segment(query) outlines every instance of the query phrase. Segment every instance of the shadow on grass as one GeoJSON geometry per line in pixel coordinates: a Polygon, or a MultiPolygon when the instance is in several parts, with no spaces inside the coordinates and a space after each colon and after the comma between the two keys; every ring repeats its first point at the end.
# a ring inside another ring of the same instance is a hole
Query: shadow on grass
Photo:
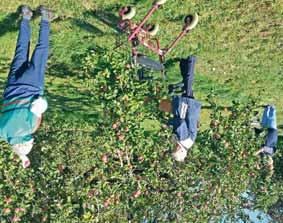
{"type": "Polygon", "coordinates": [[[9,32],[14,32],[18,30],[19,28],[19,11],[8,14],[0,23],[0,37],[4,35],[9,32]]]}
{"type": "Polygon", "coordinates": [[[63,78],[67,76],[75,76],[75,72],[73,70],[69,69],[69,66],[67,64],[58,62],[59,63],[53,63],[49,66],[48,67],[47,74],[53,76],[55,76],[63,78]]]}
{"type": "Polygon", "coordinates": [[[9,60],[11,59],[0,57],[0,73],[7,73],[9,70],[11,61],[9,60]]]}
{"type": "Polygon", "coordinates": [[[187,16],[185,15],[179,15],[172,18],[167,19],[171,22],[176,22],[182,24],[180,25],[184,25],[181,23],[183,22],[185,17],[187,16]]]}
{"type": "Polygon", "coordinates": [[[91,11],[93,10],[85,11],[84,14],[86,16],[91,16],[102,22],[104,24],[115,30],[117,32],[121,32],[117,25],[118,25],[119,19],[120,18],[111,12],[112,11],[115,9],[117,12],[120,7],[119,5],[113,5],[105,9],[95,10],[91,11]]]}
{"type": "Polygon", "coordinates": [[[106,49],[103,48],[97,45],[94,45],[90,47],[81,52],[70,52],[70,55],[67,55],[70,57],[71,61],[70,63],[66,63],[58,60],[54,54],[51,54],[49,58],[49,62],[47,68],[47,75],[54,76],[62,78],[68,77],[81,76],[81,78],[84,78],[83,69],[83,61],[86,56],[87,55],[91,52],[94,52],[99,55],[104,55],[106,49]]]}
{"type": "Polygon", "coordinates": [[[104,34],[104,32],[92,24],[82,19],[80,19],[69,17],[60,16],[53,20],[53,23],[68,22],[69,22],[74,25],[77,26],[85,31],[92,33],[93,33],[99,36],[103,36],[104,34]]]}
{"type": "Polygon", "coordinates": [[[78,120],[84,120],[93,121],[98,122],[96,121],[102,120],[104,120],[100,118],[104,115],[102,111],[99,110],[99,107],[92,104],[91,97],[92,97],[90,93],[86,91],[86,92],[81,91],[74,87],[70,86],[68,86],[68,90],[75,92],[78,96],[72,98],[68,96],[63,95],[64,93],[61,95],[53,93],[46,91],[46,94],[49,100],[49,108],[50,108],[49,112],[57,116],[62,115],[74,118],[78,120]]]}
{"type": "Polygon", "coordinates": [[[181,58],[177,57],[176,58],[172,58],[167,60],[165,64],[166,69],[168,69],[176,65],[177,62],[178,64],[179,65],[181,58]]]}
{"type": "Polygon", "coordinates": [[[105,33],[98,28],[88,22],[85,21],[80,19],[72,19],[73,20],[71,22],[75,25],[79,27],[88,32],[93,33],[98,36],[103,36],[104,34],[105,33]]]}

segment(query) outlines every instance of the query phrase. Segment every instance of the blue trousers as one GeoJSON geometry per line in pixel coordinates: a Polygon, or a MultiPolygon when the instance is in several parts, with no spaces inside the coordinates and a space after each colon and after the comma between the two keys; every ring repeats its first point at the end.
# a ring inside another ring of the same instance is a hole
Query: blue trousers
{"type": "Polygon", "coordinates": [[[50,28],[49,27],[49,23],[46,21],[41,21],[40,26],[39,39],[32,56],[31,60],[29,62],[29,52],[31,33],[31,28],[28,19],[23,19],[21,23],[16,48],[15,55],[11,65],[7,83],[6,87],[3,94],[4,100],[10,100],[14,98],[25,98],[27,97],[43,95],[44,87],[44,79],[45,67],[48,59],[49,37],[50,28]]]}
{"type": "Polygon", "coordinates": [[[277,129],[273,129],[269,128],[267,133],[266,138],[264,145],[265,146],[272,148],[274,150],[271,153],[271,155],[276,152],[276,150],[278,139],[278,131],[277,129]]]}
{"type": "Polygon", "coordinates": [[[268,105],[264,108],[264,112],[262,117],[262,121],[261,123],[263,128],[266,128],[277,129],[276,116],[276,110],[275,106],[269,105],[268,105]]]}
{"type": "Polygon", "coordinates": [[[276,121],[276,110],[275,106],[269,105],[267,105],[264,109],[264,110],[261,123],[263,128],[267,128],[267,133],[265,142],[263,146],[265,147],[265,149],[264,153],[271,155],[273,155],[276,151],[277,144],[278,140],[278,133],[276,121]]]}

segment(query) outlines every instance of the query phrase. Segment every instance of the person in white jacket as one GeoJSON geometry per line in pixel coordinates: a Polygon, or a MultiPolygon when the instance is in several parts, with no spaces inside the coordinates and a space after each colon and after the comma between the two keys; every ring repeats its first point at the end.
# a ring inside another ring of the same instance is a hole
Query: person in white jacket
{"type": "Polygon", "coordinates": [[[47,102],[43,97],[44,87],[45,67],[48,59],[49,37],[50,28],[49,21],[53,16],[50,10],[43,6],[39,7],[41,15],[39,38],[31,59],[29,62],[29,50],[31,35],[30,21],[33,15],[33,11],[27,6],[21,6],[22,19],[16,47],[15,55],[13,60],[11,66],[3,96],[4,100],[1,112],[0,121],[0,137],[11,145],[13,150],[19,157],[22,161],[23,168],[27,168],[30,164],[30,160],[27,156],[33,147],[34,140],[32,134],[39,128],[42,119],[42,115],[48,107],[47,102]]]}

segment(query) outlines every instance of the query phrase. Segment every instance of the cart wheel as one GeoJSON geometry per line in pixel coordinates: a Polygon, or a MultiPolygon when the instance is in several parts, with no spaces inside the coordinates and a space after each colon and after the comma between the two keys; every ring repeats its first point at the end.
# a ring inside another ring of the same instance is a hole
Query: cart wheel
{"type": "Polygon", "coordinates": [[[155,25],[150,25],[147,27],[147,31],[149,35],[154,36],[158,33],[159,29],[159,24],[153,24],[155,25]]]}
{"type": "Polygon", "coordinates": [[[186,16],[184,20],[185,24],[187,30],[191,30],[196,27],[196,26],[198,23],[198,14],[194,14],[196,15],[190,15],[186,16]]]}
{"type": "Polygon", "coordinates": [[[165,4],[167,0],[158,0],[155,2],[156,3],[154,4],[161,5],[165,4]]]}
{"type": "Polygon", "coordinates": [[[136,10],[135,8],[130,6],[128,6],[121,8],[121,9],[119,13],[119,14],[123,21],[124,20],[131,20],[136,14],[136,10]]]}

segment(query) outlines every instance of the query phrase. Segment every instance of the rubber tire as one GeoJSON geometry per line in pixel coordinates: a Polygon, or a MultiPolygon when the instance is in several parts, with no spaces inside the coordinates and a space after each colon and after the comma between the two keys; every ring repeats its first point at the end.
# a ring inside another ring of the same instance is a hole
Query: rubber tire
{"type": "Polygon", "coordinates": [[[197,12],[194,16],[190,15],[189,15],[185,17],[185,21],[184,21],[186,25],[186,29],[188,30],[192,30],[193,29],[197,26],[199,18],[197,12]],[[190,19],[190,21],[187,20],[190,19]],[[191,19],[192,17],[192,21],[191,19]]]}
{"type": "Polygon", "coordinates": [[[154,4],[161,5],[165,4],[167,0],[158,0],[155,2],[156,3],[154,4]]]}
{"type": "Polygon", "coordinates": [[[122,15],[122,20],[131,20],[136,15],[136,11],[135,7],[128,6],[126,7],[129,7],[130,10],[128,10],[130,11],[122,15]]]}
{"type": "Polygon", "coordinates": [[[152,27],[148,30],[148,34],[151,36],[156,36],[159,30],[159,24],[154,24],[156,25],[152,25],[152,27]]]}

